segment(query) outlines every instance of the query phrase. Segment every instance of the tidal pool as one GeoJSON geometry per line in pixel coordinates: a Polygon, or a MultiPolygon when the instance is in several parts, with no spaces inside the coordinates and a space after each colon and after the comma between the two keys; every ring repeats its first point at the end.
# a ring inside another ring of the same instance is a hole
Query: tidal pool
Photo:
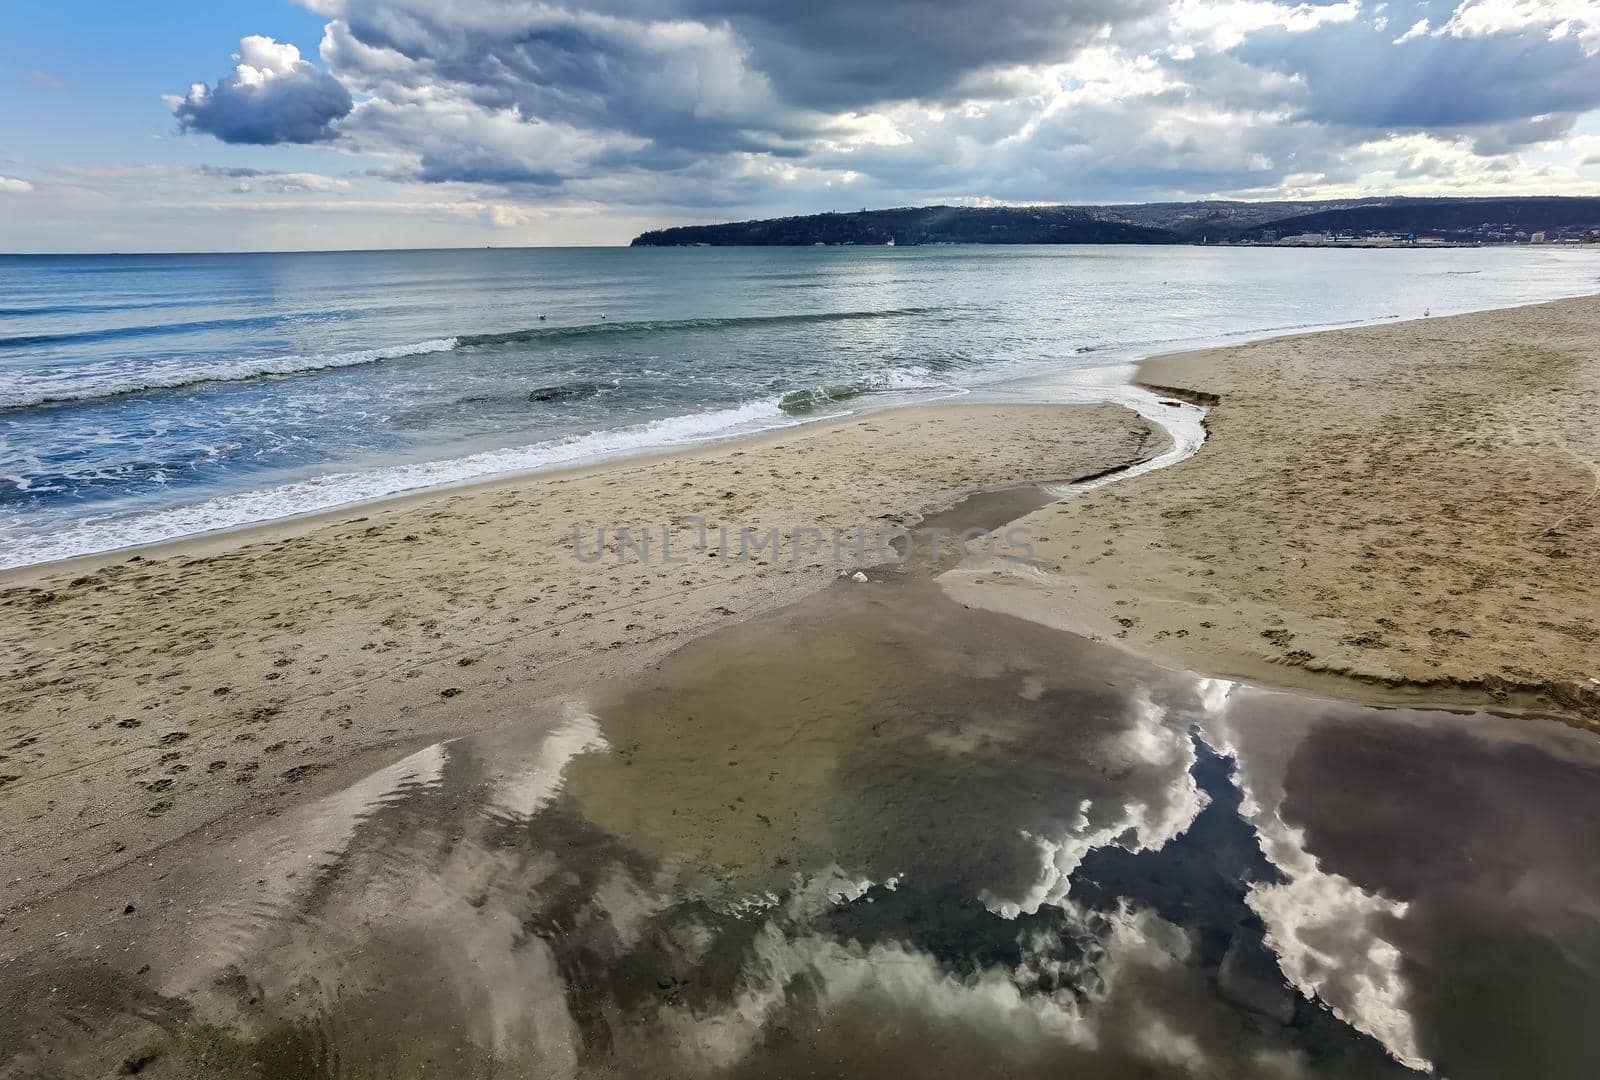
{"type": "MultiPolygon", "coordinates": [[[[0,1076],[402,1077],[1384,1077],[1591,1077],[1600,1072],[1600,1030],[1587,1019],[1600,988],[1600,740],[1546,720],[1329,703],[1163,670],[1105,646],[951,602],[931,578],[940,562],[837,585],[782,613],[693,642],[639,680],[595,687],[588,700],[530,702],[526,724],[424,749],[336,795],[291,810],[227,848],[206,850],[114,916],[0,967],[0,1076]]],[[[1032,494],[973,504],[1015,512],[1032,494]]]]}

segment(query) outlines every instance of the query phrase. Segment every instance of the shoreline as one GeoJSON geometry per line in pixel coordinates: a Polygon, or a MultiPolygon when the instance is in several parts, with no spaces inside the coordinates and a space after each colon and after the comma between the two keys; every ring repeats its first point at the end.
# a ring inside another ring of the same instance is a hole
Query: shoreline
{"type": "Polygon", "coordinates": [[[556,481],[593,476],[606,470],[704,457],[732,447],[759,449],[809,429],[826,428],[876,413],[940,406],[942,399],[822,417],[737,435],[711,437],[698,442],[645,448],[638,451],[554,466],[508,471],[432,486],[422,487],[323,508],[64,558],[0,568],[0,589],[23,584],[59,571],[90,570],[138,555],[146,558],[213,553],[258,540],[296,537],[354,513],[375,510],[401,510],[458,493],[470,493],[487,488],[544,479],[556,481]]]}
{"type": "MultiPolygon", "coordinates": [[[[185,852],[238,837],[256,821],[332,791],[421,745],[539,720],[550,701],[645,670],[690,641],[818,594],[838,568],[699,560],[691,567],[576,567],[555,552],[568,521],[656,521],[684,527],[685,513],[734,514],[753,523],[916,521],[971,493],[1118,473],[1116,481],[1022,517],[1044,549],[1032,565],[948,572],[940,583],[958,601],[1107,642],[1157,664],[1345,701],[1537,715],[1596,726],[1581,684],[1562,701],[1535,680],[1471,674],[1482,658],[1472,635],[1444,639],[1466,668],[1434,677],[1285,658],[1329,617],[1295,610],[1272,575],[1222,567],[1231,555],[1259,553],[1274,509],[1304,511],[1313,486],[1282,488],[1325,456],[1349,477],[1350,464],[1322,444],[1370,444],[1373,432],[1347,429],[1370,410],[1374,389],[1422,378],[1424,405],[1452,389],[1405,354],[1478,341],[1473,363],[1493,363],[1507,338],[1553,339],[1534,359],[1558,357],[1564,384],[1528,361],[1506,365],[1537,390],[1600,396],[1589,330],[1600,323],[1600,297],[1306,334],[1148,358],[1137,369],[1145,390],[1212,406],[1204,444],[1174,467],[1128,476],[1126,471],[1179,449],[1123,404],[941,404],[857,413],[753,436],[560,470],[490,478],[193,538],[0,572],[0,605],[8,609],[7,757],[0,766],[10,927],[43,929],[66,910],[93,915],[105,890],[134,889],[180,864],[185,852]],[[1288,453],[1296,460],[1270,473],[1281,485],[1255,491],[1261,459],[1288,453]],[[1293,380],[1319,377],[1327,403],[1293,380]],[[1197,574],[1217,597],[1187,595],[1197,574]],[[1349,363],[1322,372],[1324,353],[1349,363]],[[1278,592],[1250,595],[1257,577],[1278,592]]],[[[1583,608],[1591,592],[1576,562],[1542,585],[1583,608]]],[[[1548,649],[1535,620],[1504,634],[1508,644],[1548,649]]],[[[1379,627],[1385,653],[1413,648],[1402,626],[1379,627]]],[[[1455,430],[1436,424],[1393,436],[1402,443],[1455,430]]],[[[1328,569],[1305,565],[1290,573],[1325,583],[1328,569]]],[[[1571,435],[1570,415],[1544,405],[1554,425],[1571,435]]],[[[1375,470],[1399,491],[1413,477],[1375,470]]],[[[1372,491],[1346,491],[1345,514],[1372,491]]]]}
{"type": "Polygon", "coordinates": [[[1196,455],[1175,467],[1032,514],[1020,523],[1053,530],[1033,564],[947,574],[946,589],[956,599],[1122,647],[1160,665],[1345,701],[1491,708],[1600,730],[1600,681],[1592,663],[1594,632],[1579,613],[1599,610],[1600,439],[1584,425],[1600,403],[1600,295],[1458,315],[1268,339],[1233,347],[1161,354],[1141,361],[1136,378],[1148,388],[1207,407],[1208,439],[1196,455]]]}
{"type": "Polygon", "coordinates": [[[533,718],[540,702],[642,669],[689,640],[812,595],[842,570],[825,558],[700,559],[669,565],[618,558],[580,564],[569,549],[572,531],[640,524],[670,526],[689,544],[692,515],[759,529],[810,526],[856,530],[920,518],[972,492],[1100,474],[1163,451],[1167,437],[1122,405],[961,404],[881,412],[739,442],[559,475],[543,473],[174,544],[151,552],[29,568],[0,587],[9,632],[0,642],[6,660],[0,724],[8,750],[0,768],[0,875],[12,882],[7,907],[29,904],[123,866],[137,878],[155,851],[227,819],[271,814],[354,778],[352,761],[371,765],[406,749],[533,718]]]}
{"type": "MultiPolygon", "coordinates": [[[[229,548],[255,532],[295,534],[300,527],[314,528],[340,516],[366,509],[407,505],[491,486],[537,478],[565,478],[590,475],[608,468],[693,457],[733,445],[748,445],[754,448],[814,426],[843,422],[871,411],[852,412],[783,424],[739,434],[715,436],[683,443],[662,445],[550,466],[536,466],[418,487],[319,508],[61,558],[0,568],[0,589],[29,579],[32,571],[48,572],[58,569],[87,567],[113,562],[132,554],[159,556],[191,547],[208,550],[229,548]]],[[[922,405],[884,407],[880,412],[922,405]]],[[[933,399],[923,404],[934,407],[944,399],[933,399]]]]}
{"type": "MultiPolygon", "coordinates": [[[[933,407],[969,396],[978,402],[1016,400],[1017,388],[1022,388],[1024,402],[1053,403],[1047,389],[1064,381],[1104,387],[1129,385],[1200,403],[1176,388],[1151,385],[1134,373],[1141,365],[1164,356],[1202,352],[1345,330],[1395,325],[1430,317],[1393,313],[1361,319],[1263,327],[1179,340],[1134,342],[1095,353],[1114,358],[1100,364],[1051,371],[1039,370],[1005,374],[990,382],[950,387],[921,400],[874,404],[863,398],[841,413],[804,418],[743,432],[711,435],[682,442],[651,445],[558,464],[521,467],[442,483],[415,487],[310,510],[279,515],[49,560],[0,568],[0,588],[30,579],[35,571],[101,565],[125,555],[185,545],[228,546],[232,538],[258,529],[291,528],[298,522],[316,522],[362,508],[377,507],[538,476],[582,475],[617,464],[652,461],[713,451],[720,447],[747,444],[755,445],[809,428],[907,408],[933,407]],[[1128,379],[1111,381],[1096,377],[1116,371],[1129,371],[1128,379]]],[[[1466,307],[1434,318],[1516,309],[1512,306],[1466,307]]],[[[152,512],[156,513],[204,505],[216,499],[252,494],[253,488],[152,512]]],[[[414,466],[450,464],[484,452],[509,452],[519,447],[506,447],[433,462],[409,463],[414,466]]],[[[1552,303],[1589,295],[1580,293],[1534,303],[1552,303]]],[[[606,434],[618,429],[601,429],[589,435],[606,434]]],[[[735,407],[741,408],[762,403],[754,400],[735,407]]]]}

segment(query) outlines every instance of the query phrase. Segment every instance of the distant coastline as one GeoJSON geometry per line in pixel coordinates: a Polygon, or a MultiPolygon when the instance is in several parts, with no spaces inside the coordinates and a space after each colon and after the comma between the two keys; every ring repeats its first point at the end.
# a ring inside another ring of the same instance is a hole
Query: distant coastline
{"type": "Polygon", "coordinates": [[[823,214],[652,230],[633,238],[634,247],[733,246],[909,246],[963,244],[1178,244],[1316,247],[1436,247],[1517,244],[1600,244],[1600,198],[1539,196],[1508,198],[1377,198],[1346,200],[1259,202],[1217,201],[1096,206],[916,207],[823,214]]]}

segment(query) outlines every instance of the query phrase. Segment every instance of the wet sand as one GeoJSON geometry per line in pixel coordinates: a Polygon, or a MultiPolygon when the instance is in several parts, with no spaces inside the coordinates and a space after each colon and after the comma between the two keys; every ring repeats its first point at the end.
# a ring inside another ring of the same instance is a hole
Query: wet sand
{"type": "Polygon", "coordinates": [[[229,816],[271,814],[314,792],[335,789],[410,748],[506,722],[525,722],[529,700],[639,669],[697,634],[781,605],[828,583],[839,570],[828,549],[795,561],[791,544],[780,557],[691,558],[695,514],[736,529],[856,528],[906,521],[974,489],[1095,474],[1162,451],[1165,436],[1120,406],[950,406],[880,413],[677,454],[558,474],[508,479],[140,551],[0,575],[0,914],[121,866],[148,879],[164,871],[162,845],[222,820],[211,841],[238,831],[229,816]],[[573,530],[592,557],[598,528],[669,526],[682,562],[608,556],[588,564],[573,557],[573,530]]]}
{"type": "MultiPolygon", "coordinates": [[[[1600,748],[1588,734],[1481,714],[1377,709],[1315,701],[1161,669],[1119,649],[955,603],[935,583],[936,563],[872,569],[870,585],[841,581],[793,606],[700,638],[639,675],[531,706],[527,721],[421,750],[341,792],[303,804],[177,867],[89,925],[0,966],[0,1026],[15,1035],[0,1055],[0,1076],[388,1077],[398,1075],[589,1077],[985,1076],[1216,1077],[1589,1077],[1600,1047],[1582,1009],[1600,988],[1593,822],[1600,814],[1600,748]]],[[[963,520],[1005,512],[990,502],[963,520]]]]}
{"type": "Polygon", "coordinates": [[[1600,297],[1309,335],[1147,360],[1139,370],[1142,381],[1209,404],[1207,443],[1184,462],[1040,511],[1019,524],[1032,526],[1033,562],[998,573],[987,570],[952,574],[950,588],[964,602],[1033,618],[1133,649],[1166,664],[1328,695],[1394,700],[1498,701],[1600,727],[1600,417],[1600,297]]]}
{"type": "MultiPolygon", "coordinates": [[[[0,601],[55,641],[48,652],[17,636],[34,727],[50,736],[88,714],[73,771],[0,789],[17,894],[36,896],[91,864],[111,871],[7,914],[0,937],[0,1078],[129,1074],[178,1077],[1020,1076],[1187,1077],[1592,1077],[1600,1044],[1583,1008],[1600,992],[1600,746],[1590,731],[1440,703],[1524,704],[1581,725],[1593,708],[1580,677],[1596,579],[1582,576],[1592,507],[1556,453],[1588,452],[1594,300],[1153,360],[1145,377],[1211,403],[1211,441],[1189,461],[1057,501],[1049,485],[1161,452],[1150,426],[1115,406],[918,410],[691,456],[441,494],[172,553],[19,577],[0,601]],[[951,545],[841,580],[829,563],[658,566],[571,563],[570,526],[700,513],[757,525],[896,520],[948,503],[961,488],[997,489],[927,515],[928,527],[1029,527],[1032,561],[961,566],[951,545]],[[173,716],[165,700],[207,714],[184,738],[111,719],[173,716]],[[157,849],[162,829],[227,813],[229,796],[252,811],[157,849]],[[1504,507],[1547,514],[1530,534],[1505,527],[1504,507]],[[1341,694],[1409,700],[1395,709],[1326,700],[1341,694]],[[93,848],[121,828],[143,848],[93,848]],[[117,665],[149,659],[141,678],[119,679],[117,665]],[[300,741],[255,746],[280,729],[300,741]]],[[[3,765],[51,760],[25,734],[3,765]]]]}

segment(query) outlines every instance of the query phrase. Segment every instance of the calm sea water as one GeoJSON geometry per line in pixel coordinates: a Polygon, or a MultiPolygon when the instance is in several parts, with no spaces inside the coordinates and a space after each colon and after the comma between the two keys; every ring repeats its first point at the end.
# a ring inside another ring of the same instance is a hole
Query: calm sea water
{"type": "Polygon", "coordinates": [[[964,394],[1001,379],[1111,363],[1195,343],[1307,328],[1501,306],[1595,291],[1600,264],[1590,253],[1553,250],[1314,251],[1177,248],[1043,247],[1027,248],[513,250],[224,255],[0,257],[0,566],[25,564],[244,524],[449,482],[745,433],[859,408],[964,394]]]}

